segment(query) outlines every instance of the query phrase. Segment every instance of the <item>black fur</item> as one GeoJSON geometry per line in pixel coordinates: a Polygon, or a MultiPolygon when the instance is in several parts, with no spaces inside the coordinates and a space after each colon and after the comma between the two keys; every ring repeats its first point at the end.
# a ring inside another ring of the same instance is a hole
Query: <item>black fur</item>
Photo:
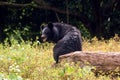
{"type": "Polygon", "coordinates": [[[57,63],[58,63],[59,57],[61,55],[62,55],[72,52],[77,51],[81,51],[82,49],[82,43],[81,34],[79,30],[75,27],[74,26],[62,23],[48,23],[50,24],[46,25],[42,31],[42,39],[48,38],[46,40],[46,41],[51,42],[53,42],[57,44],[54,46],[53,53],[54,51],[53,55],[56,62],[57,63]]]}

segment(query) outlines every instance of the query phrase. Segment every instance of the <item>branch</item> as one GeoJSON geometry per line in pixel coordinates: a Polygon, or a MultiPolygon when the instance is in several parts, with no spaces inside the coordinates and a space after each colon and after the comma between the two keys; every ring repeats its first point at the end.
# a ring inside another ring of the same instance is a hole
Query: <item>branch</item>
{"type": "Polygon", "coordinates": [[[14,3],[4,2],[0,2],[0,6],[6,6],[13,7],[17,7],[21,8],[22,7],[26,7],[31,6],[31,3],[25,4],[20,4],[14,3]]]}
{"type": "MultiPolygon", "coordinates": [[[[37,3],[35,4],[31,3],[23,4],[14,3],[4,2],[0,2],[0,6],[4,6],[16,8],[21,8],[30,7],[28,6],[39,9],[42,10],[40,9],[53,11],[55,12],[63,14],[67,14],[66,10],[64,10],[54,7],[49,6],[42,1],[41,5],[39,2],[38,4],[38,0],[33,0],[37,3]]],[[[90,26],[90,22],[87,16],[86,17],[83,13],[79,13],[75,12],[77,13],[73,13],[71,12],[73,11],[69,12],[69,16],[77,17],[75,18],[79,20],[82,22],[83,22],[83,23],[85,26],[86,27],[89,29],[91,25],[90,26]]]]}
{"type": "MultiPolygon", "coordinates": [[[[57,8],[49,6],[43,5],[38,5],[34,6],[32,3],[22,4],[14,3],[4,2],[0,2],[0,6],[4,6],[15,7],[15,8],[18,7],[20,8],[25,7],[31,6],[35,8],[43,9],[47,10],[51,10],[59,13],[66,14],[66,11],[65,10],[61,10],[57,8]]],[[[73,14],[71,12],[71,15],[74,15],[79,16],[77,13],[73,14]]]]}
{"type": "Polygon", "coordinates": [[[42,4],[43,5],[47,5],[45,1],[43,0],[33,0],[36,4],[41,5],[42,4]]]}

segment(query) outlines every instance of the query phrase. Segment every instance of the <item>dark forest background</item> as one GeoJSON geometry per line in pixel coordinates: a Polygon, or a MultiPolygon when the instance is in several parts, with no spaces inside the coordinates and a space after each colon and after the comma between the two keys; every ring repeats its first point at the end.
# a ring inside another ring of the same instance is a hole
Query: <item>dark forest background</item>
{"type": "Polygon", "coordinates": [[[62,22],[70,24],[75,26],[80,29],[81,32],[83,37],[87,39],[91,39],[91,38],[96,36],[98,39],[105,38],[103,39],[108,39],[114,37],[116,33],[117,34],[120,36],[120,0],[0,0],[0,42],[2,42],[6,39],[11,40],[11,39],[15,39],[20,41],[25,40],[33,40],[40,39],[40,34],[41,30],[40,26],[49,22],[62,22]]]}

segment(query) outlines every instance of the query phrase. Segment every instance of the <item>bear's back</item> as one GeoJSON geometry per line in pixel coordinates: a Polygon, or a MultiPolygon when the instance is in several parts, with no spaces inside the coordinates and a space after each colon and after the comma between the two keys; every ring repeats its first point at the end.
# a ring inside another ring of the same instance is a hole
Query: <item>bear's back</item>
{"type": "Polygon", "coordinates": [[[59,34],[59,38],[61,39],[62,38],[69,32],[75,31],[79,33],[81,32],[74,26],[68,24],[62,23],[53,23],[54,26],[57,30],[59,34]]]}

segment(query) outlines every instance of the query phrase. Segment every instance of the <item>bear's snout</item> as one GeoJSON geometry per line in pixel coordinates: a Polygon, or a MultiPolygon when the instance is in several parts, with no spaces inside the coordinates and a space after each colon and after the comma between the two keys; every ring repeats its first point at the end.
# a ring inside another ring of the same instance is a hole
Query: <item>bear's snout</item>
{"type": "Polygon", "coordinates": [[[44,43],[47,39],[47,36],[43,35],[42,34],[41,38],[44,43]]]}

